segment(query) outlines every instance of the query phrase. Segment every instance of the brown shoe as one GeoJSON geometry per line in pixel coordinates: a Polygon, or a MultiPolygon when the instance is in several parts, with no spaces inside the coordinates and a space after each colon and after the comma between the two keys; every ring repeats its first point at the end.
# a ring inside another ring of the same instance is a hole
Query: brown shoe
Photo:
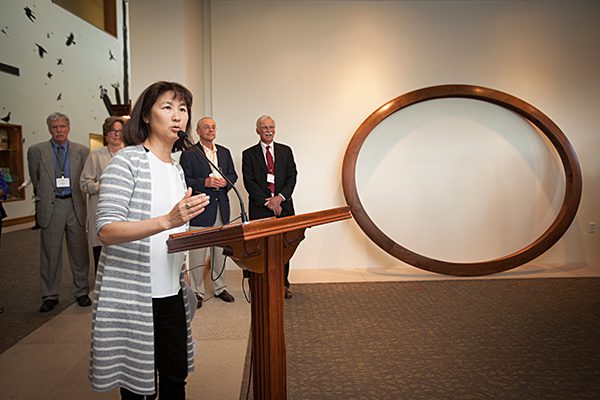
{"type": "Polygon", "coordinates": [[[46,299],[48,300],[44,300],[42,305],[41,306],[40,305],[39,312],[43,313],[51,311],[57,306],[58,302],[58,300],[52,299],[46,299]]]}
{"type": "Polygon", "coordinates": [[[230,303],[235,301],[235,299],[232,295],[227,292],[227,290],[223,290],[220,294],[214,296],[224,301],[230,303]]]}
{"type": "Polygon", "coordinates": [[[88,295],[84,295],[77,297],[76,301],[80,307],[88,307],[92,304],[91,300],[88,295]]]}
{"type": "Polygon", "coordinates": [[[284,297],[286,299],[291,299],[293,297],[291,291],[290,292],[289,288],[285,288],[284,297]]]}

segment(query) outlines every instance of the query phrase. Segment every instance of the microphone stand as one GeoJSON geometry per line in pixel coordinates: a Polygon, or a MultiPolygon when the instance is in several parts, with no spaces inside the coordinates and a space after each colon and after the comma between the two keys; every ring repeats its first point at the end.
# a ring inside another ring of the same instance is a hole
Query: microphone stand
{"type": "MultiPolygon", "coordinates": [[[[191,147],[195,149],[197,153],[199,153],[216,171],[220,171],[218,167],[210,160],[202,150],[192,144],[187,135],[184,131],[180,130],[177,135],[189,148],[191,147]]],[[[224,174],[220,174],[233,189],[239,201],[240,208],[241,212],[241,217],[242,223],[248,223],[248,218],[246,213],[244,204],[241,196],[239,192],[232,181],[224,174]]]]}

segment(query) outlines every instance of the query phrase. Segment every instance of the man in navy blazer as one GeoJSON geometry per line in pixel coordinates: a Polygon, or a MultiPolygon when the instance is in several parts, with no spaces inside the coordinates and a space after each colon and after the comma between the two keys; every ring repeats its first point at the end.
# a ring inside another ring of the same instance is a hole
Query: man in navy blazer
{"type": "MultiPolygon", "coordinates": [[[[196,131],[200,140],[192,147],[181,154],[180,163],[184,171],[187,185],[193,189],[194,193],[206,193],[210,198],[210,202],[204,212],[190,221],[190,229],[200,229],[204,227],[219,226],[229,223],[230,219],[230,208],[228,194],[231,187],[221,175],[225,175],[232,182],[236,182],[237,178],[232,158],[229,149],[214,143],[216,136],[216,123],[211,117],[203,117],[198,121],[196,131]],[[202,151],[220,170],[215,170],[197,151],[202,151]]],[[[211,275],[213,286],[214,295],[226,302],[234,302],[234,297],[226,290],[225,275],[225,259],[220,248],[210,247],[190,251],[189,267],[192,280],[192,287],[198,300],[198,308],[200,308],[205,295],[204,276],[208,252],[210,250],[211,275]]]]}
{"type": "MultiPolygon", "coordinates": [[[[263,115],[256,121],[256,131],[260,138],[259,143],[243,151],[242,156],[242,167],[244,186],[249,195],[249,218],[252,220],[276,216],[277,217],[291,216],[295,214],[292,198],[292,194],[296,185],[297,173],[296,166],[291,148],[286,145],[274,142],[275,130],[275,121],[271,116],[263,115]]],[[[291,298],[289,275],[289,262],[284,265],[285,298],[291,298]]]]}

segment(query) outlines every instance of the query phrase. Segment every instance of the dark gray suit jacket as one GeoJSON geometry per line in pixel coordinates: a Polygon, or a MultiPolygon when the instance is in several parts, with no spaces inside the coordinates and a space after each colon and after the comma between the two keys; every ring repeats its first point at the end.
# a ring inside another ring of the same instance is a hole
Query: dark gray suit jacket
{"type": "MultiPolygon", "coordinates": [[[[56,184],[54,160],[55,155],[50,141],[40,143],[29,147],[27,158],[30,178],[34,188],[36,217],[38,224],[43,228],[47,228],[50,222],[55,201],[56,184]]],[[[80,225],[85,226],[86,220],[86,209],[85,196],[81,191],[79,183],[82,170],[89,153],[89,149],[85,146],[71,141],[69,141],[69,155],[72,197],[75,214],[80,225]]]]}

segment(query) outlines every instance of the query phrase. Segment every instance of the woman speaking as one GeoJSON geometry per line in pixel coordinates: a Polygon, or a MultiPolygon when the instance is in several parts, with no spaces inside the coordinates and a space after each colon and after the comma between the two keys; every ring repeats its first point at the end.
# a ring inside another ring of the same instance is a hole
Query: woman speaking
{"type": "Polygon", "coordinates": [[[169,234],[185,231],[189,220],[201,213],[208,203],[208,196],[201,194],[193,196],[191,188],[186,188],[182,168],[170,157],[179,130],[190,131],[192,96],[189,90],[174,82],[157,82],[146,88],[137,101],[125,130],[124,141],[127,147],[114,156],[102,175],[97,213],[96,230],[103,245],[95,286],[92,326],[90,378],[94,390],[107,391],[120,386],[121,399],[143,399],[158,392],[159,399],[184,399],[186,379],[194,366],[190,317],[184,285],[182,253],[168,254],[166,242],[169,234]]]}

